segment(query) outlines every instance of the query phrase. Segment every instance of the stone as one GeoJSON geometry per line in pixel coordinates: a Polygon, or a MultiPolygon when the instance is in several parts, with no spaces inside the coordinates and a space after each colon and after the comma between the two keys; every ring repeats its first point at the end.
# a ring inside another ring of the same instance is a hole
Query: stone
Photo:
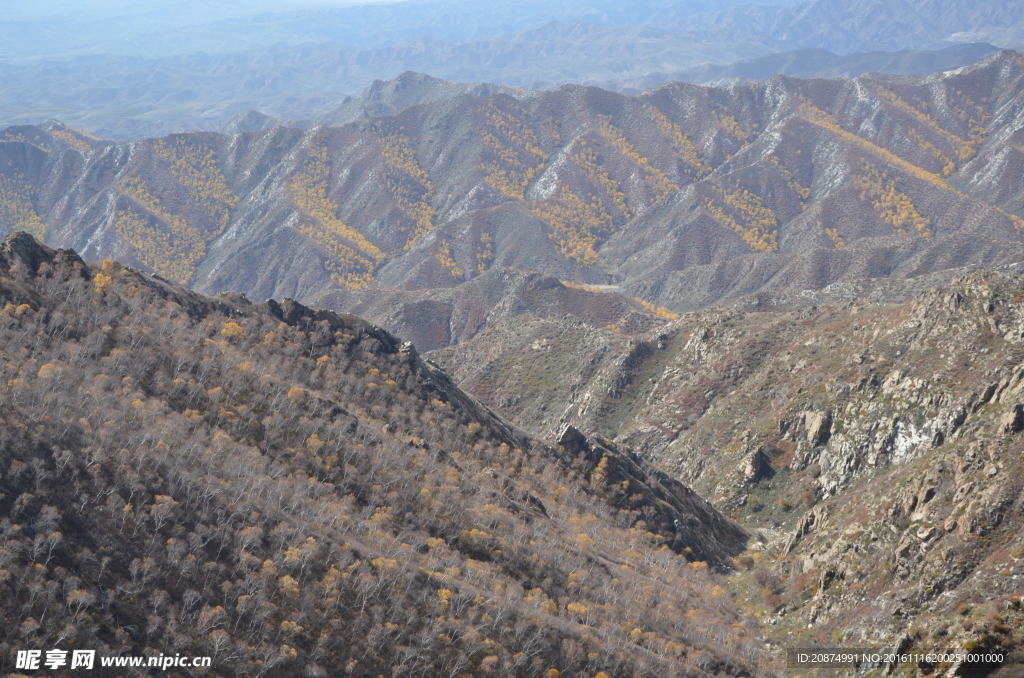
{"type": "Polygon", "coordinates": [[[587,438],[575,427],[570,424],[566,424],[562,429],[557,439],[557,444],[571,454],[577,454],[587,448],[587,438]]]}
{"type": "Polygon", "coordinates": [[[1024,427],[1024,405],[1020,404],[1016,404],[1012,408],[1002,415],[999,421],[999,430],[1005,434],[1013,434],[1021,431],[1024,427]]]}
{"type": "Polygon", "coordinates": [[[831,412],[823,412],[814,411],[805,413],[805,424],[807,435],[807,441],[813,447],[825,444],[831,436],[832,418],[831,412]]]}
{"type": "Polygon", "coordinates": [[[762,447],[758,447],[743,462],[741,468],[741,477],[743,482],[747,484],[754,484],[764,479],[771,478],[774,474],[774,469],[771,467],[769,459],[764,452],[762,447]]]}

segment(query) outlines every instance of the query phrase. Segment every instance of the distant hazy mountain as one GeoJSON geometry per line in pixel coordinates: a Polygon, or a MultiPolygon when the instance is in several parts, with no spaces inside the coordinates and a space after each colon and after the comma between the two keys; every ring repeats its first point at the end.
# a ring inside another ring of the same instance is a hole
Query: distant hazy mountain
{"type": "MultiPolygon", "coordinates": [[[[657,17],[670,14],[675,21],[697,14],[742,4],[744,0],[640,0],[626,4],[609,0],[407,0],[403,2],[365,2],[225,0],[216,3],[182,0],[144,5],[133,2],[79,2],[70,5],[59,0],[44,0],[8,14],[0,25],[0,60],[59,58],[107,53],[155,58],[198,52],[225,53],[262,48],[275,44],[334,43],[361,49],[381,48],[427,36],[454,43],[529,29],[552,21],[597,23],[609,25],[658,26],[657,17]]],[[[761,0],[760,5],[792,4],[791,0],[761,0]]]]}
{"type": "MultiPolygon", "coordinates": [[[[633,95],[674,80],[701,84],[731,78],[759,81],[778,75],[806,78],[851,78],[870,72],[897,75],[925,75],[970,65],[999,50],[984,43],[958,45],[935,51],[873,52],[840,56],[821,49],[807,49],[774,54],[725,66],[707,65],[671,74],[656,73],[642,78],[601,82],[601,87],[633,95]]],[[[464,94],[483,96],[502,93],[517,98],[536,96],[532,91],[486,83],[455,83],[420,73],[408,71],[391,80],[377,80],[360,95],[346,98],[340,106],[316,118],[307,120],[289,120],[268,116],[253,110],[237,115],[218,131],[229,133],[255,131],[282,125],[306,128],[317,126],[336,126],[374,116],[394,115],[413,105],[449,99],[464,94]]]]}
{"type": "MultiPolygon", "coordinates": [[[[96,2],[70,8],[55,3],[13,13],[0,27],[0,125],[35,124],[52,117],[107,138],[132,139],[187,130],[214,130],[251,108],[276,119],[312,119],[324,115],[376,80],[390,80],[408,69],[458,83],[485,82],[527,89],[552,89],[564,83],[589,84],[631,93],[672,80],[703,82],[728,77],[763,79],[777,73],[810,77],[848,77],[869,71],[921,75],[964,65],[988,55],[973,48],[958,52],[961,44],[983,42],[1002,48],[1024,47],[1024,5],[1008,0],[980,0],[967,6],[957,0],[858,0],[852,4],[833,0],[757,3],[656,0],[625,4],[601,0],[496,0],[492,2],[420,0],[341,6],[301,4],[243,6],[235,0],[227,0],[209,9],[190,0],[148,7],[96,2]],[[908,50],[952,49],[933,56],[908,54],[908,50]],[[855,52],[897,51],[891,56],[855,52]],[[768,61],[747,63],[769,55],[768,61]]],[[[352,120],[351,111],[337,119],[352,120]]]]}
{"type": "Polygon", "coordinates": [[[684,30],[694,40],[727,40],[758,43],[782,49],[797,47],[820,47],[842,54],[856,51],[928,49],[960,42],[988,42],[1006,48],[1024,47],[1024,5],[1016,0],[981,0],[970,2],[959,0],[812,0],[790,7],[740,6],[698,16],[691,16],[668,11],[654,17],[652,22],[664,28],[684,30]]]}
{"type": "Polygon", "coordinates": [[[657,73],[635,80],[621,80],[602,83],[607,88],[626,93],[635,93],[673,81],[683,81],[702,84],[729,78],[738,78],[755,81],[765,80],[778,74],[801,78],[851,78],[873,72],[882,74],[923,76],[942,71],[952,70],[981,60],[997,51],[997,47],[984,43],[968,43],[931,51],[907,50],[895,52],[861,52],[840,56],[820,48],[809,48],[773,54],[724,66],[708,64],[676,73],[657,73]]]}
{"type": "Polygon", "coordinates": [[[698,44],[685,41],[679,34],[648,28],[550,23],[537,29],[455,45],[428,38],[377,50],[350,50],[334,44],[279,45],[266,49],[228,54],[195,54],[151,60],[114,56],[79,57],[66,62],[43,62],[12,65],[0,71],[0,125],[34,123],[53,117],[106,138],[133,139],[189,130],[249,131],[276,124],[276,120],[305,119],[314,124],[338,125],[371,115],[389,115],[411,104],[468,93],[480,95],[502,91],[501,86],[541,90],[572,82],[634,93],[675,79],[701,83],[730,76],[758,80],[780,73],[802,77],[849,77],[868,72],[925,75],[974,63],[996,50],[988,45],[958,45],[936,52],[910,51],[839,56],[818,48],[761,56],[766,49],[752,44],[698,44]],[[431,92],[396,76],[407,69],[432,75],[431,92]],[[391,92],[369,90],[358,97],[346,98],[344,93],[358,91],[374,81],[392,81],[391,92]],[[259,111],[258,121],[225,124],[251,109],[259,111]]]}
{"type": "Polygon", "coordinates": [[[82,57],[60,62],[41,61],[9,65],[0,71],[0,125],[34,123],[55,117],[106,138],[131,139],[193,129],[217,129],[230,118],[251,108],[277,118],[315,118],[341,104],[345,94],[359,92],[376,79],[390,80],[408,69],[459,82],[489,82],[523,88],[547,88],[569,82],[596,83],[622,78],[641,78],[653,72],[674,72],[710,62],[723,65],[769,52],[758,45],[724,44],[694,44],[675,33],[642,27],[549,23],[535,29],[457,44],[426,37],[381,49],[353,49],[330,43],[276,46],[228,54],[199,53],[155,59],[105,55],[82,57]]]}
{"type": "Polygon", "coordinates": [[[340,6],[323,3],[245,3],[229,0],[215,4],[184,0],[140,6],[136,3],[103,2],[64,4],[51,0],[38,9],[17,11],[0,25],[0,60],[55,58],[106,53],[154,58],[197,52],[226,53],[263,48],[274,44],[337,43],[360,49],[378,49],[428,36],[454,44],[535,28],[548,22],[604,24],[614,26],[644,26],[687,33],[691,41],[707,43],[754,42],[774,51],[817,46],[841,54],[858,51],[922,49],[962,42],[988,42],[1007,49],[1022,46],[1024,7],[1016,0],[841,0],[812,0],[800,3],[766,0],[748,4],[737,0],[642,0],[625,4],[608,0],[416,0],[340,6]]]}

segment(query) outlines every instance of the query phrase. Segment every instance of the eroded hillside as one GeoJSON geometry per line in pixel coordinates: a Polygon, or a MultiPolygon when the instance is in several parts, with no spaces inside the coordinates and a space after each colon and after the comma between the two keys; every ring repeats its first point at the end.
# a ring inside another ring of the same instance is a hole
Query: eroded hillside
{"type": "Polygon", "coordinates": [[[342,308],[361,317],[369,318],[389,331],[413,342],[420,350],[427,351],[442,348],[469,340],[485,329],[499,324],[504,320],[526,314],[549,319],[577,318],[593,327],[611,327],[630,334],[642,333],[663,325],[677,315],[637,299],[632,299],[604,287],[566,283],[550,276],[495,267],[459,287],[409,291],[375,288],[363,288],[356,290],[332,289],[312,296],[308,303],[322,308],[342,308]]]}
{"type": "Polygon", "coordinates": [[[550,436],[567,423],[617,439],[703,494],[758,536],[748,555],[737,559],[735,585],[776,641],[931,648],[988,648],[1016,652],[1010,663],[1022,664],[1024,618],[1019,603],[1024,587],[1024,277],[977,271],[903,302],[873,301],[863,295],[840,303],[773,305],[745,303],[684,316],[649,334],[629,337],[568,319],[498,324],[467,343],[431,354],[468,390],[520,425],[550,436]],[[528,356],[514,365],[499,356],[528,356]]]}
{"type": "Polygon", "coordinates": [[[718,574],[743,547],[747,534],[691,491],[613,444],[568,431],[557,447],[543,445],[498,419],[408,346],[356,317],[315,311],[290,301],[255,305],[234,294],[209,299],[108,260],[91,266],[69,250],[53,251],[21,232],[0,246],[0,672],[8,675],[17,649],[95,649],[100,656],[185,655],[213,657],[212,675],[428,675],[569,676],[759,675],[769,671],[752,619],[739,610],[718,574]]]}
{"type": "Polygon", "coordinates": [[[56,123],[3,130],[0,146],[0,218],[7,229],[26,229],[53,244],[74,247],[90,258],[113,257],[201,291],[304,299],[328,289],[373,286],[412,289],[454,287],[497,266],[514,267],[577,282],[621,285],[628,294],[680,312],[763,289],[800,290],[863,277],[903,277],[968,265],[990,267],[1020,260],[1024,254],[1022,167],[1018,128],[1024,115],[1024,57],[1003,51],[977,65],[925,78],[875,76],[843,80],[799,80],[779,76],[762,83],[712,87],[672,83],[633,97],[576,85],[549,92],[457,96],[334,127],[276,128],[235,135],[192,133],[122,144],[99,141],[56,123]]]}

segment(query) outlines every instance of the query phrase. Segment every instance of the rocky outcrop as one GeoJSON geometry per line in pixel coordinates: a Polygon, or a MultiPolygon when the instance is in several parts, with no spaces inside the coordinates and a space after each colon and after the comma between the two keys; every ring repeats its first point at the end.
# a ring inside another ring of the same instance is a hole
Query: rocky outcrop
{"type": "MultiPolygon", "coordinates": [[[[886,642],[913,627],[937,633],[934,642],[974,643],[990,635],[1016,647],[1010,624],[990,621],[1010,613],[985,607],[965,617],[957,612],[966,602],[1016,595],[1024,563],[1024,439],[1020,435],[1024,374],[1015,327],[1024,326],[1024,277],[976,271],[902,301],[881,303],[866,299],[752,311],[731,307],[683,316],[655,334],[605,343],[554,367],[574,383],[571,423],[580,431],[614,422],[617,444],[626,444],[702,495],[758,537],[748,544],[755,561],[749,575],[764,597],[765,623],[785,640],[826,629],[850,642],[886,642]],[[634,364],[614,398],[607,393],[606,381],[646,340],[652,352],[634,364]],[[580,363],[591,365],[592,378],[573,370],[580,363]],[[943,637],[941,629],[950,619],[961,620],[943,637]]],[[[583,455],[596,444],[566,430],[565,445],[583,455]]],[[[461,361],[472,361],[474,341],[460,348],[461,361]]],[[[546,405],[565,406],[561,398],[546,405]]]]}
{"type": "Polygon", "coordinates": [[[659,535],[670,548],[686,555],[690,560],[703,561],[719,569],[730,569],[732,558],[744,549],[748,535],[739,525],[725,517],[706,500],[673,478],[649,465],[630,450],[598,437],[589,438],[572,425],[565,425],[557,439],[558,448],[572,461],[573,467],[590,480],[591,487],[611,505],[631,512],[638,521],[634,526],[659,535]]]}

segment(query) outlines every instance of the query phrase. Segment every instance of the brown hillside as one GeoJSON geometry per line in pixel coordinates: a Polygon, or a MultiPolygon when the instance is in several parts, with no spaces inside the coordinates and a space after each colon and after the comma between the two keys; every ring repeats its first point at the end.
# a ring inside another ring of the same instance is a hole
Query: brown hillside
{"type": "Polygon", "coordinates": [[[22,232],[0,246],[0,672],[10,676],[16,649],[94,649],[102,656],[179,655],[213,657],[209,676],[379,675],[540,676],[762,675],[770,670],[751,620],[738,610],[718,574],[745,543],[745,533],[693,492],[611,443],[566,430],[557,448],[541,444],[498,419],[395,337],[357,318],[307,308],[289,300],[256,305],[237,295],[206,298],[116,263],[86,264],[73,251],[49,249],[22,232]]]}

